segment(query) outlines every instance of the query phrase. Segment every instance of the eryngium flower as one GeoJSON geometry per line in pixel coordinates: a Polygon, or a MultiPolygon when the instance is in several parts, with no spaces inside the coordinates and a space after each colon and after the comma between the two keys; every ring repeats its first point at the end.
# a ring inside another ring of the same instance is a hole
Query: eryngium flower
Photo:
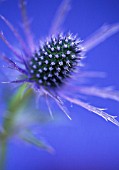
{"type": "Polygon", "coordinates": [[[44,86],[50,86],[51,88],[59,86],[62,84],[64,84],[65,79],[69,77],[76,68],[81,58],[82,54],[82,50],[80,45],[80,41],[74,37],[70,36],[72,35],[70,34],[66,36],[62,36],[61,34],[56,37],[52,37],[49,41],[45,42],[43,46],[39,48],[31,58],[30,63],[29,61],[30,68],[31,78],[29,78],[38,84],[44,86]]]}
{"type": "Polygon", "coordinates": [[[119,31],[119,24],[109,25],[104,25],[86,41],[83,42],[78,38],[71,33],[65,34],[60,33],[59,30],[66,13],[69,9],[69,0],[64,0],[61,5],[58,11],[52,27],[51,26],[50,35],[44,42],[37,46],[36,45],[33,40],[33,37],[29,28],[29,22],[26,11],[25,4],[24,0],[20,0],[20,5],[23,23],[23,30],[25,34],[28,47],[22,38],[14,27],[5,17],[1,16],[0,17],[7,25],[11,30],[21,46],[20,53],[10,44],[2,32],[0,32],[0,37],[13,53],[17,59],[16,61],[9,58],[3,54],[1,54],[2,59],[3,59],[8,63],[8,67],[18,71],[20,74],[20,79],[19,79],[2,83],[27,83],[29,88],[33,88],[38,96],[44,95],[49,111],[52,117],[52,111],[50,105],[49,99],[52,98],[57,104],[62,111],[71,119],[68,113],[68,110],[64,104],[63,100],[66,100],[70,102],[78,105],[104,118],[105,120],[110,121],[118,126],[119,126],[119,122],[115,118],[117,116],[112,116],[108,114],[102,109],[88,104],[79,99],[79,97],[74,97],[80,95],[78,94],[83,94],[97,96],[104,98],[115,99],[113,100],[119,101],[119,92],[113,91],[112,89],[82,86],[80,80],[84,77],[92,77],[96,76],[95,71],[94,73],[86,72],[81,71],[82,60],[85,56],[86,52],[88,51],[100,43],[113,34],[119,31]],[[74,94],[77,93],[77,95],[74,94]]]}

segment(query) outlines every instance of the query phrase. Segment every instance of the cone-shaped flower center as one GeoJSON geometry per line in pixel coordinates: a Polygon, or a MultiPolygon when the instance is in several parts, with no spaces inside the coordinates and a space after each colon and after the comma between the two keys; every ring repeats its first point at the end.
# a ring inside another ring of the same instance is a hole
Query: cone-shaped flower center
{"type": "Polygon", "coordinates": [[[34,55],[30,61],[30,72],[32,80],[33,80],[39,84],[44,86],[48,86],[55,87],[59,85],[63,84],[64,81],[63,80],[70,76],[70,75],[76,67],[78,62],[79,62],[81,54],[80,39],[79,41],[76,37],[72,37],[71,35],[64,36],[60,35],[56,37],[52,37],[52,38],[46,42],[45,42],[43,46],[39,48],[39,50],[34,53],[34,55]]]}

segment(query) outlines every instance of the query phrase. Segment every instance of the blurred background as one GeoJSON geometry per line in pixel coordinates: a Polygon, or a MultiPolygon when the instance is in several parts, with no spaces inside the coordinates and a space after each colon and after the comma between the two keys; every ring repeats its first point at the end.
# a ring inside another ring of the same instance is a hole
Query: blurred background
{"type": "MultiPolygon", "coordinates": [[[[44,170],[49,169],[66,170],[90,170],[88,169],[97,170],[119,170],[119,128],[112,124],[107,122],[100,117],[80,107],[73,105],[73,107],[69,107],[71,113],[72,121],[68,120],[66,116],[61,111],[53,111],[54,114],[61,118],[57,118],[50,122],[41,125],[40,128],[35,128],[36,135],[40,134],[55,150],[55,154],[51,154],[42,150],[14,139],[9,142],[6,165],[8,170],[44,170]]],[[[71,0],[71,9],[67,16],[62,28],[64,32],[70,31],[78,36],[85,41],[85,39],[105,23],[113,24],[119,22],[119,0],[102,0],[98,1],[92,0],[71,0]]],[[[101,87],[114,86],[115,89],[119,90],[119,33],[117,33],[95,48],[87,53],[87,57],[84,61],[86,71],[102,71],[107,73],[107,77],[102,79],[92,79],[86,83],[101,87]]],[[[32,31],[36,40],[43,39],[47,36],[55,14],[62,0],[27,0],[27,7],[28,15],[31,19],[32,23],[31,24],[32,31]]],[[[0,14],[4,15],[20,32],[22,36],[21,25],[21,18],[18,6],[18,0],[7,0],[3,1],[0,1],[0,14]]],[[[112,101],[89,96],[84,100],[91,104],[101,108],[108,108],[107,112],[113,115],[117,115],[119,118],[119,103],[112,101]]],[[[0,85],[0,110],[1,116],[5,109],[5,102],[2,97],[5,90],[4,95],[9,95],[5,89],[10,89],[11,87],[7,85],[0,85]]],[[[4,31],[5,35],[13,45],[18,45],[13,35],[4,23],[0,20],[0,30],[4,31]]],[[[0,51],[5,52],[9,57],[11,54],[8,49],[0,39],[0,51]]],[[[1,72],[0,77],[3,80],[7,74],[6,72],[5,75],[1,72]]]]}

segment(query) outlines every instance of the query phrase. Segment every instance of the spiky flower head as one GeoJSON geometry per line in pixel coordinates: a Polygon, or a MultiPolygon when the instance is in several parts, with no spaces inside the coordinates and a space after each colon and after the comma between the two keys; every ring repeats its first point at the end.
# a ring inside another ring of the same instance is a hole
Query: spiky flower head
{"type": "Polygon", "coordinates": [[[81,42],[76,36],[72,36],[71,34],[64,36],[61,34],[60,33],[57,37],[53,36],[49,39],[36,51],[35,51],[34,55],[29,62],[30,66],[31,79],[36,82],[40,85],[47,86],[55,87],[59,85],[63,84],[63,80],[69,77],[75,69],[81,58],[80,58],[82,54],[81,43],[81,42]]]}
{"type": "Polygon", "coordinates": [[[78,69],[81,62],[82,55],[84,55],[84,51],[88,52],[100,43],[113,34],[119,31],[119,23],[110,25],[104,25],[98,30],[92,36],[82,43],[74,36],[70,34],[65,36],[61,35],[57,35],[60,29],[63,19],[64,15],[69,7],[69,1],[64,1],[61,6],[52,26],[49,32],[50,35],[55,34],[56,36],[49,39],[41,46],[35,51],[36,47],[36,43],[34,41],[30,27],[25,5],[26,4],[24,0],[21,0],[20,7],[22,16],[23,24],[23,30],[26,37],[26,41],[21,37],[19,33],[9,21],[4,17],[0,15],[0,17],[6,24],[11,30],[21,46],[22,52],[21,52],[11,45],[11,43],[7,40],[2,31],[0,31],[0,37],[13,53],[15,57],[16,61],[12,60],[4,54],[1,54],[1,58],[5,60],[8,64],[8,68],[11,68],[20,72],[20,75],[22,78],[11,81],[3,82],[1,83],[27,83],[29,89],[31,86],[36,92],[38,96],[44,95],[46,100],[50,115],[52,116],[52,112],[50,107],[49,98],[52,98],[57,104],[62,111],[71,119],[64,104],[63,99],[80,106],[104,118],[105,120],[110,121],[118,126],[119,126],[119,122],[115,119],[116,117],[108,114],[101,109],[88,104],[84,102],[79,99],[79,94],[98,96],[103,98],[107,98],[119,101],[119,93],[111,89],[105,88],[101,89],[101,88],[79,85],[81,79],[87,77],[93,77],[101,75],[97,74],[83,71],[77,72],[78,74],[73,73],[78,69]],[[67,86],[60,88],[54,89],[54,87],[57,87],[64,84],[67,86]],[[67,83],[67,77],[71,77],[69,82],[67,83]],[[46,88],[49,86],[51,88],[46,88]],[[75,93],[77,93],[77,98],[75,93]]]}

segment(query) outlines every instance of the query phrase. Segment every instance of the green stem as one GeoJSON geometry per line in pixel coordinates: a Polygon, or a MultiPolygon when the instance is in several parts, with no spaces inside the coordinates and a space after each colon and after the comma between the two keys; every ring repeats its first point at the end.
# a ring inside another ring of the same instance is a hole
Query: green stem
{"type": "Polygon", "coordinates": [[[13,125],[13,121],[19,110],[19,109],[23,107],[23,105],[27,105],[25,104],[29,101],[29,97],[30,99],[32,95],[32,91],[31,89],[27,90],[23,95],[23,93],[26,87],[27,86],[22,85],[18,90],[16,94],[12,96],[8,105],[8,114],[6,119],[4,119],[3,123],[3,127],[5,131],[6,135],[8,135],[8,136],[12,134],[10,132],[13,125]]]}
{"type": "Polygon", "coordinates": [[[6,164],[6,160],[7,146],[7,140],[5,137],[4,139],[0,141],[1,148],[0,159],[0,170],[5,170],[6,166],[5,162],[6,164]]]}
{"type": "Polygon", "coordinates": [[[24,94],[24,90],[26,89],[26,85],[22,85],[18,90],[16,94],[12,95],[8,104],[8,110],[7,108],[8,113],[6,118],[5,116],[3,119],[3,123],[2,126],[4,130],[0,135],[0,170],[5,170],[6,160],[7,149],[8,138],[11,137],[12,132],[11,134],[12,129],[11,131],[13,125],[13,121],[19,110],[22,106],[26,104],[26,103],[32,95],[32,91],[31,89],[27,90],[24,94]]]}

